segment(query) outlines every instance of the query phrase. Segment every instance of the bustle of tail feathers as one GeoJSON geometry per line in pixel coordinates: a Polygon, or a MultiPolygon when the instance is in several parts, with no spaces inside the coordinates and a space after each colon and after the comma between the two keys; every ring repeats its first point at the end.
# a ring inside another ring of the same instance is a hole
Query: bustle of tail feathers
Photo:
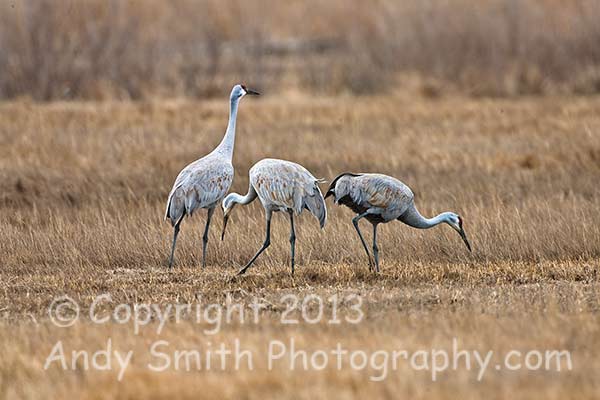
{"type": "Polygon", "coordinates": [[[181,214],[179,215],[171,215],[171,209],[172,203],[176,194],[174,190],[170,195],[167,203],[164,220],[167,221],[168,219],[172,226],[175,226],[186,214],[186,212],[185,203],[182,210],[175,210],[177,214],[181,214]]]}
{"type": "Polygon", "coordinates": [[[361,174],[354,173],[350,172],[344,172],[335,177],[331,183],[325,195],[325,198],[335,194],[335,187],[339,179],[345,176],[349,176],[356,177],[360,176],[361,174]]]}
{"type": "Polygon", "coordinates": [[[315,184],[315,192],[313,196],[306,196],[305,201],[305,206],[319,221],[321,229],[324,227],[327,219],[327,211],[325,202],[321,191],[318,185],[318,180],[315,184]]]}
{"type": "Polygon", "coordinates": [[[164,221],[170,220],[170,216],[169,214],[171,203],[171,198],[169,198],[167,204],[164,219],[164,221]]]}

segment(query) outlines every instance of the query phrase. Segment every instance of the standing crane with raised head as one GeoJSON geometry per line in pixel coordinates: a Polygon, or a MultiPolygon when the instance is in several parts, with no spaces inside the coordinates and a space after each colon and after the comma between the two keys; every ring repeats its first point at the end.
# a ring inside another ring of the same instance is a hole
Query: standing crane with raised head
{"type": "Polygon", "coordinates": [[[373,225],[373,244],[372,248],[375,261],[375,268],[379,273],[379,257],[377,243],[377,224],[398,220],[412,227],[420,229],[427,229],[443,223],[447,224],[459,233],[467,248],[471,252],[471,247],[464,231],[462,218],[454,212],[444,212],[433,218],[423,217],[416,208],[414,202],[414,195],[410,188],[400,181],[388,175],[367,173],[356,174],[352,173],[342,173],[333,180],[326,194],[325,198],[333,195],[336,204],[340,204],[348,207],[358,214],[352,220],[354,226],[369,260],[370,270],[373,265],[368,248],[359,228],[359,221],[364,217],[373,225]]]}
{"type": "Polygon", "coordinates": [[[169,263],[169,267],[172,268],[177,238],[182,220],[186,215],[191,216],[198,209],[208,209],[207,218],[203,236],[202,259],[202,268],[206,266],[206,249],[208,241],[209,227],[215,208],[228,192],[232,183],[234,175],[234,169],[232,164],[236,127],[236,120],[239,101],[244,95],[260,95],[255,91],[251,90],[239,84],[233,87],[230,96],[230,109],[229,120],[225,134],[221,142],[210,154],[187,165],[178,175],[168,197],[165,216],[165,220],[169,220],[174,228],[173,239],[169,263]]]}
{"type": "Polygon", "coordinates": [[[237,274],[244,274],[261,253],[270,245],[270,232],[272,213],[279,211],[288,213],[290,221],[291,269],[293,276],[295,265],[295,244],[296,238],[294,224],[294,214],[299,215],[305,208],[319,220],[321,229],[325,225],[327,217],[325,201],[318,185],[320,181],[301,165],[289,161],[274,159],[263,159],[254,165],[249,172],[249,185],[248,192],[245,196],[235,193],[229,194],[222,202],[224,213],[223,229],[221,239],[223,240],[229,216],[236,204],[248,205],[258,197],[265,210],[266,224],[266,237],[262,246],[247,264],[237,274]]]}

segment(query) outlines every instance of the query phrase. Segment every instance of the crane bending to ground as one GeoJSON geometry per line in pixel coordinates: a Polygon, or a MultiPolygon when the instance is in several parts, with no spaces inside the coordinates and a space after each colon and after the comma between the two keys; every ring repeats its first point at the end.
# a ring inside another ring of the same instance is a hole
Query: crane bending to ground
{"type": "Polygon", "coordinates": [[[178,175],[168,197],[165,216],[165,220],[169,219],[174,229],[173,241],[169,263],[169,267],[172,268],[177,238],[183,218],[187,215],[191,216],[196,209],[208,209],[206,224],[203,236],[202,261],[202,268],[206,266],[206,249],[208,241],[209,227],[215,208],[228,192],[233,180],[234,172],[232,161],[235,138],[237,109],[240,99],[246,95],[259,95],[258,92],[248,89],[243,85],[234,85],[230,95],[230,110],[228,126],[221,142],[211,153],[200,159],[193,162],[184,168],[178,175]]]}
{"type": "Polygon", "coordinates": [[[444,212],[433,218],[424,218],[416,208],[414,202],[414,195],[408,186],[393,177],[381,174],[365,174],[343,173],[333,180],[326,194],[325,199],[333,194],[335,203],[347,206],[358,214],[352,221],[368,257],[371,270],[372,266],[371,257],[365,241],[359,228],[359,219],[366,218],[373,226],[373,251],[376,271],[379,272],[379,259],[377,243],[377,224],[398,220],[414,228],[425,229],[431,228],[442,223],[446,223],[459,233],[470,252],[471,248],[464,230],[462,218],[458,214],[451,212],[444,212]]]}
{"type": "Polygon", "coordinates": [[[266,224],[266,237],[262,246],[247,264],[238,273],[243,275],[261,253],[270,245],[270,230],[272,213],[279,211],[288,212],[290,220],[291,270],[293,276],[295,265],[295,242],[296,238],[294,224],[294,214],[300,214],[305,208],[319,220],[321,229],[325,226],[327,215],[325,201],[318,185],[320,181],[301,165],[289,161],[274,159],[263,159],[254,165],[249,172],[249,187],[248,192],[245,196],[235,193],[229,194],[223,201],[224,219],[221,240],[223,240],[229,215],[236,204],[246,205],[259,198],[265,210],[266,224]]]}

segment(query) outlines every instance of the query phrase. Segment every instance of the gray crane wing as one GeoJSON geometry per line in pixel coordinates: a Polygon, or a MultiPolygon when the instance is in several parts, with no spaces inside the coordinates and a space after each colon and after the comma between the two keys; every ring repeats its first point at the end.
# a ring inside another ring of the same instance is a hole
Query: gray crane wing
{"type": "Polygon", "coordinates": [[[168,198],[165,219],[170,219],[173,225],[185,214],[191,214],[198,208],[207,208],[217,203],[222,200],[229,190],[233,181],[234,173],[233,167],[229,161],[219,157],[211,157],[209,156],[192,163],[182,170],[178,176],[168,198]]]}
{"type": "Polygon", "coordinates": [[[283,160],[265,159],[256,164],[250,171],[251,181],[261,201],[265,207],[282,210],[292,209],[295,213],[300,214],[303,208],[307,208],[320,222],[322,227],[326,219],[326,209],[324,200],[318,185],[318,180],[307,170],[299,164],[283,160]]]}
{"type": "Polygon", "coordinates": [[[378,214],[385,220],[390,220],[396,218],[404,212],[410,205],[413,202],[414,196],[411,190],[402,182],[392,177],[381,174],[373,174],[365,173],[363,174],[348,174],[338,177],[335,187],[335,192],[336,200],[348,206],[358,213],[362,213],[369,210],[378,214]]]}

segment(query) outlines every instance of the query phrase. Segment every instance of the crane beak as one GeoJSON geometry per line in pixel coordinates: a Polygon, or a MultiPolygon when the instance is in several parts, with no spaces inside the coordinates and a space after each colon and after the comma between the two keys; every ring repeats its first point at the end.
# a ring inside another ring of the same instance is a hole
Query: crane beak
{"type": "Polygon", "coordinates": [[[470,244],[467,238],[466,234],[464,230],[461,225],[460,230],[457,230],[465,244],[469,251],[470,252],[472,252],[472,249],[470,244]]]}
{"type": "Polygon", "coordinates": [[[229,217],[228,215],[224,215],[223,221],[223,225],[221,237],[221,241],[223,241],[224,240],[225,232],[229,217]]]}
{"type": "Polygon", "coordinates": [[[246,89],[246,94],[251,95],[259,96],[260,94],[260,93],[251,89],[246,89]]]}

